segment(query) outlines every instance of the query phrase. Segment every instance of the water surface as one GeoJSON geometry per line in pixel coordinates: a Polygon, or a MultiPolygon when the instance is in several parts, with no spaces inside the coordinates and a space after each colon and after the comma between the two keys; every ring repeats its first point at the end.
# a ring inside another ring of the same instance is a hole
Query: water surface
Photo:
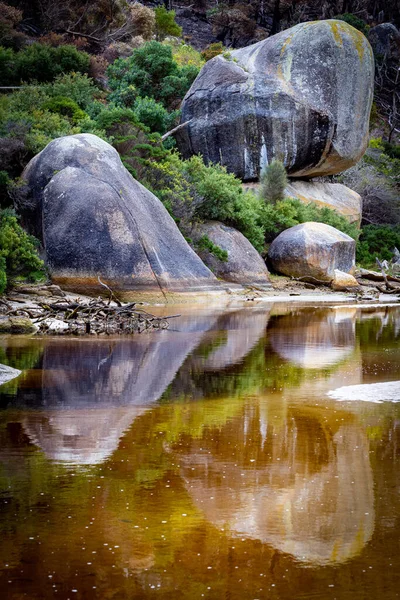
{"type": "Polygon", "coordinates": [[[1,599],[145,599],[177,600],[326,599],[390,599],[400,597],[400,343],[400,306],[297,308],[275,305],[215,313],[197,312],[174,321],[172,329],[125,338],[78,339],[22,337],[0,337],[0,362],[22,370],[22,375],[0,387],[0,581],[1,599]],[[335,400],[334,391],[355,386],[380,390],[379,403],[354,395],[335,400]],[[368,385],[389,383],[390,394],[379,388],[368,385]]]}

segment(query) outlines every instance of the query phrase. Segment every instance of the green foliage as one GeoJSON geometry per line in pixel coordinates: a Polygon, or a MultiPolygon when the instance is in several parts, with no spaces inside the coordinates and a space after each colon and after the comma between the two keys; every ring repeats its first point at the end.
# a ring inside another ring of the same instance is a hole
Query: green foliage
{"type": "Polygon", "coordinates": [[[33,82],[31,81],[44,82],[52,81],[59,75],[70,72],[88,73],[90,58],[87,53],[78,51],[75,47],[66,45],[55,48],[39,43],[35,43],[16,53],[12,49],[5,50],[2,48],[0,52],[0,72],[3,85],[17,85],[23,82],[33,82]]]}
{"type": "Polygon", "coordinates": [[[203,235],[196,244],[198,251],[207,251],[223,262],[227,262],[228,258],[228,252],[217,245],[213,243],[207,235],[203,235]]]}
{"type": "Polygon", "coordinates": [[[3,86],[10,85],[14,85],[15,81],[14,59],[15,55],[14,51],[10,48],[5,48],[0,45],[0,80],[3,86]]]}
{"type": "Polygon", "coordinates": [[[292,198],[286,198],[285,200],[275,203],[277,205],[265,204],[263,208],[262,222],[264,227],[266,242],[272,242],[274,238],[287,228],[303,223],[312,221],[324,223],[332,226],[353,238],[357,241],[359,235],[359,231],[355,225],[348,222],[346,218],[340,215],[335,211],[325,207],[322,209],[311,203],[307,204],[303,204],[300,200],[292,198]]]}
{"type": "Polygon", "coordinates": [[[19,224],[16,216],[10,209],[0,211],[0,293],[2,293],[9,282],[16,277],[25,277],[31,280],[36,280],[44,276],[44,267],[43,263],[39,257],[36,249],[37,243],[35,239],[24,231],[19,224]]]}
{"type": "Polygon", "coordinates": [[[208,45],[205,49],[201,54],[202,58],[206,61],[208,61],[217,56],[224,53],[225,49],[222,43],[223,42],[215,42],[208,45]]]}
{"type": "Polygon", "coordinates": [[[95,86],[92,79],[88,75],[77,72],[59,74],[52,83],[44,85],[42,88],[45,93],[51,97],[66,97],[77,103],[80,108],[86,111],[92,108],[96,98],[100,97],[100,92],[99,88],[95,86]]]}
{"type": "Polygon", "coordinates": [[[163,40],[167,36],[181,37],[182,33],[182,29],[175,21],[175,11],[169,11],[163,6],[155,8],[155,27],[157,40],[163,40]]]}
{"type": "Polygon", "coordinates": [[[288,182],[285,168],[284,168],[283,163],[277,160],[273,160],[270,164],[265,167],[261,174],[260,181],[261,179],[260,194],[262,199],[268,203],[275,204],[283,199],[286,186],[288,182]]]}
{"type": "Polygon", "coordinates": [[[204,64],[204,60],[201,53],[191,46],[180,40],[175,40],[173,39],[166,42],[172,49],[173,58],[180,67],[184,66],[188,66],[195,67],[198,71],[204,64]]]}
{"type": "Polygon", "coordinates": [[[395,145],[388,142],[382,142],[383,148],[386,155],[393,159],[400,159],[400,145],[395,145]]]}
{"type": "Polygon", "coordinates": [[[8,187],[11,181],[9,176],[7,172],[1,169],[0,174],[0,209],[5,207],[9,204],[8,187]]]}
{"type": "MultiPolygon", "coordinates": [[[[17,138],[23,141],[28,151],[32,154],[39,152],[51,141],[57,137],[86,132],[95,134],[105,139],[105,132],[83,111],[82,107],[94,108],[94,96],[100,92],[85,75],[77,74],[72,74],[59,77],[52,84],[36,85],[28,86],[0,99],[0,136],[17,138]],[[58,93],[65,91],[64,95],[58,93]]],[[[27,160],[31,157],[27,153],[27,160]]]]}
{"type": "Polygon", "coordinates": [[[132,106],[137,96],[152,98],[157,102],[161,102],[166,109],[175,108],[183,98],[198,73],[199,68],[191,63],[180,67],[174,59],[171,46],[154,41],[150,41],[134,51],[131,57],[118,59],[108,67],[107,72],[109,79],[109,87],[113,91],[109,99],[119,105],[132,106]]]}
{"type": "Polygon", "coordinates": [[[133,111],[138,121],[148,127],[151,132],[165,133],[167,131],[172,127],[180,111],[174,111],[169,114],[162,104],[158,103],[152,98],[144,97],[146,98],[139,97],[135,100],[133,111]]]}
{"type": "Polygon", "coordinates": [[[68,117],[72,122],[76,124],[80,121],[88,116],[84,111],[80,109],[77,103],[73,100],[69,98],[60,96],[57,96],[52,98],[43,104],[43,109],[55,113],[68,117]]]}
{"type": "Polygon", "coordinates": [[[357,262],[367,267],[374,266],[376,257],[382,260],[390,260],[393,255],[394,246],[400,249],[400,225],[395,226],[385,225],[366,225],[362,230],[359,242],[357,246],[356,253],[357,262]]]}
{"type": "Polygon", "coordinates": [[[370,28],[368,24],[367,24],[361,19],[354,14],[350,13],[343,13],[345,14],[338,15],[333,18],[341,20],[347,23],[367,36],[370,28]]]}

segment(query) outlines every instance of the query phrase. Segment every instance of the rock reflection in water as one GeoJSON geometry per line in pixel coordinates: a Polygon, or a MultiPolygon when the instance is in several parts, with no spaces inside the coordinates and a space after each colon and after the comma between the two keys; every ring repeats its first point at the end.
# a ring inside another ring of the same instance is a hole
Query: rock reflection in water
{"type": "Polygon", "coordinates": [[[182,448],[182,444],[176,447],[187,488],[195,504],[210,522],[229,531],[235,535],[259,540],[295,557],[299,561],[316,564],[340,563],[360,553],[372,535],[374,528],[374,511],[373,478],[369,458],[369,445],[363,430],[354,417],[344,412],[338,415],[334,412],[294,406],[286,410],[277,404],[272,411],[260,406],[247,406],[242,415],[220,429],[205,431],[201,439],[192,439],[182,448]]]}
{"type": "Polygon", "coordinates": [[[94,464],[104,461],[117,448],[119,440],[135,419],[149,409],[159,398],[170,383],[187,355],[195,348],[203,335],[201,331],[180,336],[164,331],[154,335],[144,335],[129,339],[108,341],[76,340],[49,340],[45,347],[42,360],[41,385],[30,389],[28,380],[17,394],[17,404],[41,407],[40,412],[27,412],[23,419],[23,426],[31,441],[40,447],[50,459],[78,464],[94,464]]]}
{"type": "MultiPolygon", "coordinates": [[[[27,379],[17,393],[16,403],[19,407],[25,406],[41,408],[40,412],[27,412],[23,419],[24,429],[30,440],[44,451],[47,457],[53,460],[75,464],[96,464],[108,458],[118,446],[119,440],[132,423],[160,398],[185,360],[201,343],[208,330],[224,331],[224,342],[218,342],[216,350],[211,350],[202,367],[217,370],[238,362],[247,354],[264,333],[269,313],[263,309],[261,312],[239,311],[219,317],[212,315],[207,318],[181,318],[176,326],[177,331],[165,331],[117,340],[76,340],[54,339],[46,340],[41,361],[40,382],[36,381],[38,371],[32,371],[32,384],[27,379]]],[[[209,333],[212,346],[213,335],[209,333]]]]}
{"type": "Polygon", "coordinates": [[[355,327],[356,309],[346,308],[337,308],[333,310],[303,310],[300,319],[298,313],[294,312],[289,314],[271,319],[268,329],[268,338],[273,350],[284,359],[305,369],[316,369],[328,367],[336,364],[350,355],[355,347],[355,327]]]}

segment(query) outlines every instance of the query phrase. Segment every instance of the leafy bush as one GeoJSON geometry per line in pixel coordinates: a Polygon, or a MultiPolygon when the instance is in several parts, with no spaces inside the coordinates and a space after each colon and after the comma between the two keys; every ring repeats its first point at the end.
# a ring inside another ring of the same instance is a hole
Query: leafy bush
{"type": "Polygon", "coordinates": [[[110,99],[123,106],[124,101],[123,96],[126,89],[130,90],[129,102],[132,103],[132,94],[134,90],[138,96],[153,98],[156,102],[160,102],[168,109],[175,108],[183,98],[198,73],[198,68],[193,65],[186,65],[180,68],[173,58],[171,46],[152,41],[136,49],[129,58],[119,58],[108,68],[109,86],[113,93],[110,99]]]}
{"type": "Polygon", "coordinates": [[[395,226],[385,225],[380,226],[374,225],[366,225],[362,230],[359,242],[357,246],[356,257],[358,262],[367,267],[374,266],[376,257],[382,260],[390,260],[393,255],[393,250],[396,246],[400,251],[400,225],[395,226]]]}
{"type": "Polygon", "coordinates": [[[167,36],[181,37],[182,33],[182,29],[175,21],[175,11],[169,11],[163,6],[155,8],[155,24],[156,34],[157,40],[163,40],[167,36]]]}
{"type": "Polygon", "coordinates": [[[16,30],[16,28],[22,20],[23,16],[23,12],[15,8],[4,2],[0,2],[0,45],[6,47],[10,47],[14,49],[20,48],[26,41],[26,36],[21,32],[16,30]]]}
{"type": "Polygon", "coordinates": [[[79,108],[78,104],[73,100],[69,98],[60,96],[57,96],[52,98],[43,104],[43,109],[55,113],[65,116],[71,119],[72,122],[76,124],[87,116],[85,112],[79,108]]]}
{"type": "Polygon", "coordinates": [[[201,53],[191,46],[181,40],[176,40],[172,39],[167,42],[164,42],[164,44],[168,43],[168,44],[172,49],[173,58],[180,67],[184,66],[188,66],[195,67],[198,71],[204,64],[204,60],[201,53]]]}
{"type": "Polygon", "coordinates": [[[221,54],[225,51],[225,49],[222,43],[223,42],[214,42],[207,46],[201,54],[202,58],[206,61],[208,61],[217,56],[221,54]]]}
{"type": "Polygon", "coordinates": [[[223,262],[227,262],[228,258],[228,252],[217,245],[213,243],[207,235],[203,235],[198,241],[196,245],[198,251],[207,251],[223,262]]]}
{"type": "Polygon", "coordinates": [[[48,95],[52,97],[66,97],[76,102],[81,109],[87,111],[92,107],[93,103],[100,95],[100,90],[87,75],[77,72],[58,75],[53,82],[43,86],[43,91],[48,95]]]}
{"type": "Polygon", "coordinates": [[[270,164],[265,167],[261,174],[260,181],[261,179],[260,194],[262,199],[268,203],[275,204],[279,201],[283,200],[284,196],[284,192],[288,182],[286,171],[283,165],[283,163],[277,160],[273,160],[270,164]]]}
{"type": "Polygon", "coordinates": [[[28,82],[34,81],[41,82],[46,82],[54,80],[57,76],[64,73],[73,72],[87,73],[90,65],[90,59],[89,55],[83,52],[79,52],[75,47],[66,45],[55,48],[39,43],[35,43],[16,53],[10,49],[6,50],[2,49],[0,53],[0,72],[2,76],[3,85],[9,85],[18,84],[23,81],[28,82]]]}
{"type": "Polygon", "coordinates": [[[135,3],[134,5],[130,7],[130,17],[134,28],[134,32],[135,36],[142,36],[144,40],[150,40],[155,32],[156,21],[156,17],[155,12],[151,9],[139,3],[135,3]]]}
{"type": "Polygon", "coordinates": [[[134,104],[133,111],[138,121],[148,127],[151,132],[155,132],[164,133],[172,127],[180,111],[175,111],[169,114],[162,104],[158,103],[152,98],[144,97],[146,98],[137,97],[134,104]]]}
{"type": "Polygon", "coordinates": [[[2,85],[12,85],[16,82],[14,59],[15,55],[14,51],[10,48],[5,48],[2,46],[0,46],[0,80],[2,83],[2,85]]]}
{"type": "Polygon", "coordinates": [[[265,204],[263,208],[262,221],[265,233],[265,239],[267,243],[272,242],[274,238],[287,228],[303,223],[313,221],[324,223],[332,226],[353,238],[357,241],[359,235],[359,231],[355,225],[348,222],[346,218],[340,215],[335,211],[325,207],[320,208],[311,203],[307,204],[303,204],[299,199],[287,198],[282,201],[277,202],[276,205],[265,204]]]}
{"type": "Polygon", "coordinates": [[[7,284],[16,277],[23,277],[33,280],[41,279],[45,274],[43,262],[39,257],[36,248],[38,242],[21,228],[15,215],[10,209],[0,211],[0,294],[4,291],[7,284]]]}

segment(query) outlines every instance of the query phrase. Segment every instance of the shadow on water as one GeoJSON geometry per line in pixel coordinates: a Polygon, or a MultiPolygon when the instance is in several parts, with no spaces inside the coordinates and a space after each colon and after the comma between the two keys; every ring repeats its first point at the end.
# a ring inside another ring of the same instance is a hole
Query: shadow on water
{"type": "Polygon", "coordinates": [[[400,312],[398,308],[353,308],[293,309],[275,306],[268,310],[258,308],[187,316],[174,323],[174,329],[122,339],[0,339],[0,361],[23,370],[22,376],[0,387],[0,534],[0,583],[8,598],[54,598],[100,598],[153,598],[155,594],[164,599],[325,598],[395,598],[400,582],[400,560],[398,550],[399,516],[400,405],[332,401],[326,392],[344,385],[397,380],[400,361],[400,312]]]}

